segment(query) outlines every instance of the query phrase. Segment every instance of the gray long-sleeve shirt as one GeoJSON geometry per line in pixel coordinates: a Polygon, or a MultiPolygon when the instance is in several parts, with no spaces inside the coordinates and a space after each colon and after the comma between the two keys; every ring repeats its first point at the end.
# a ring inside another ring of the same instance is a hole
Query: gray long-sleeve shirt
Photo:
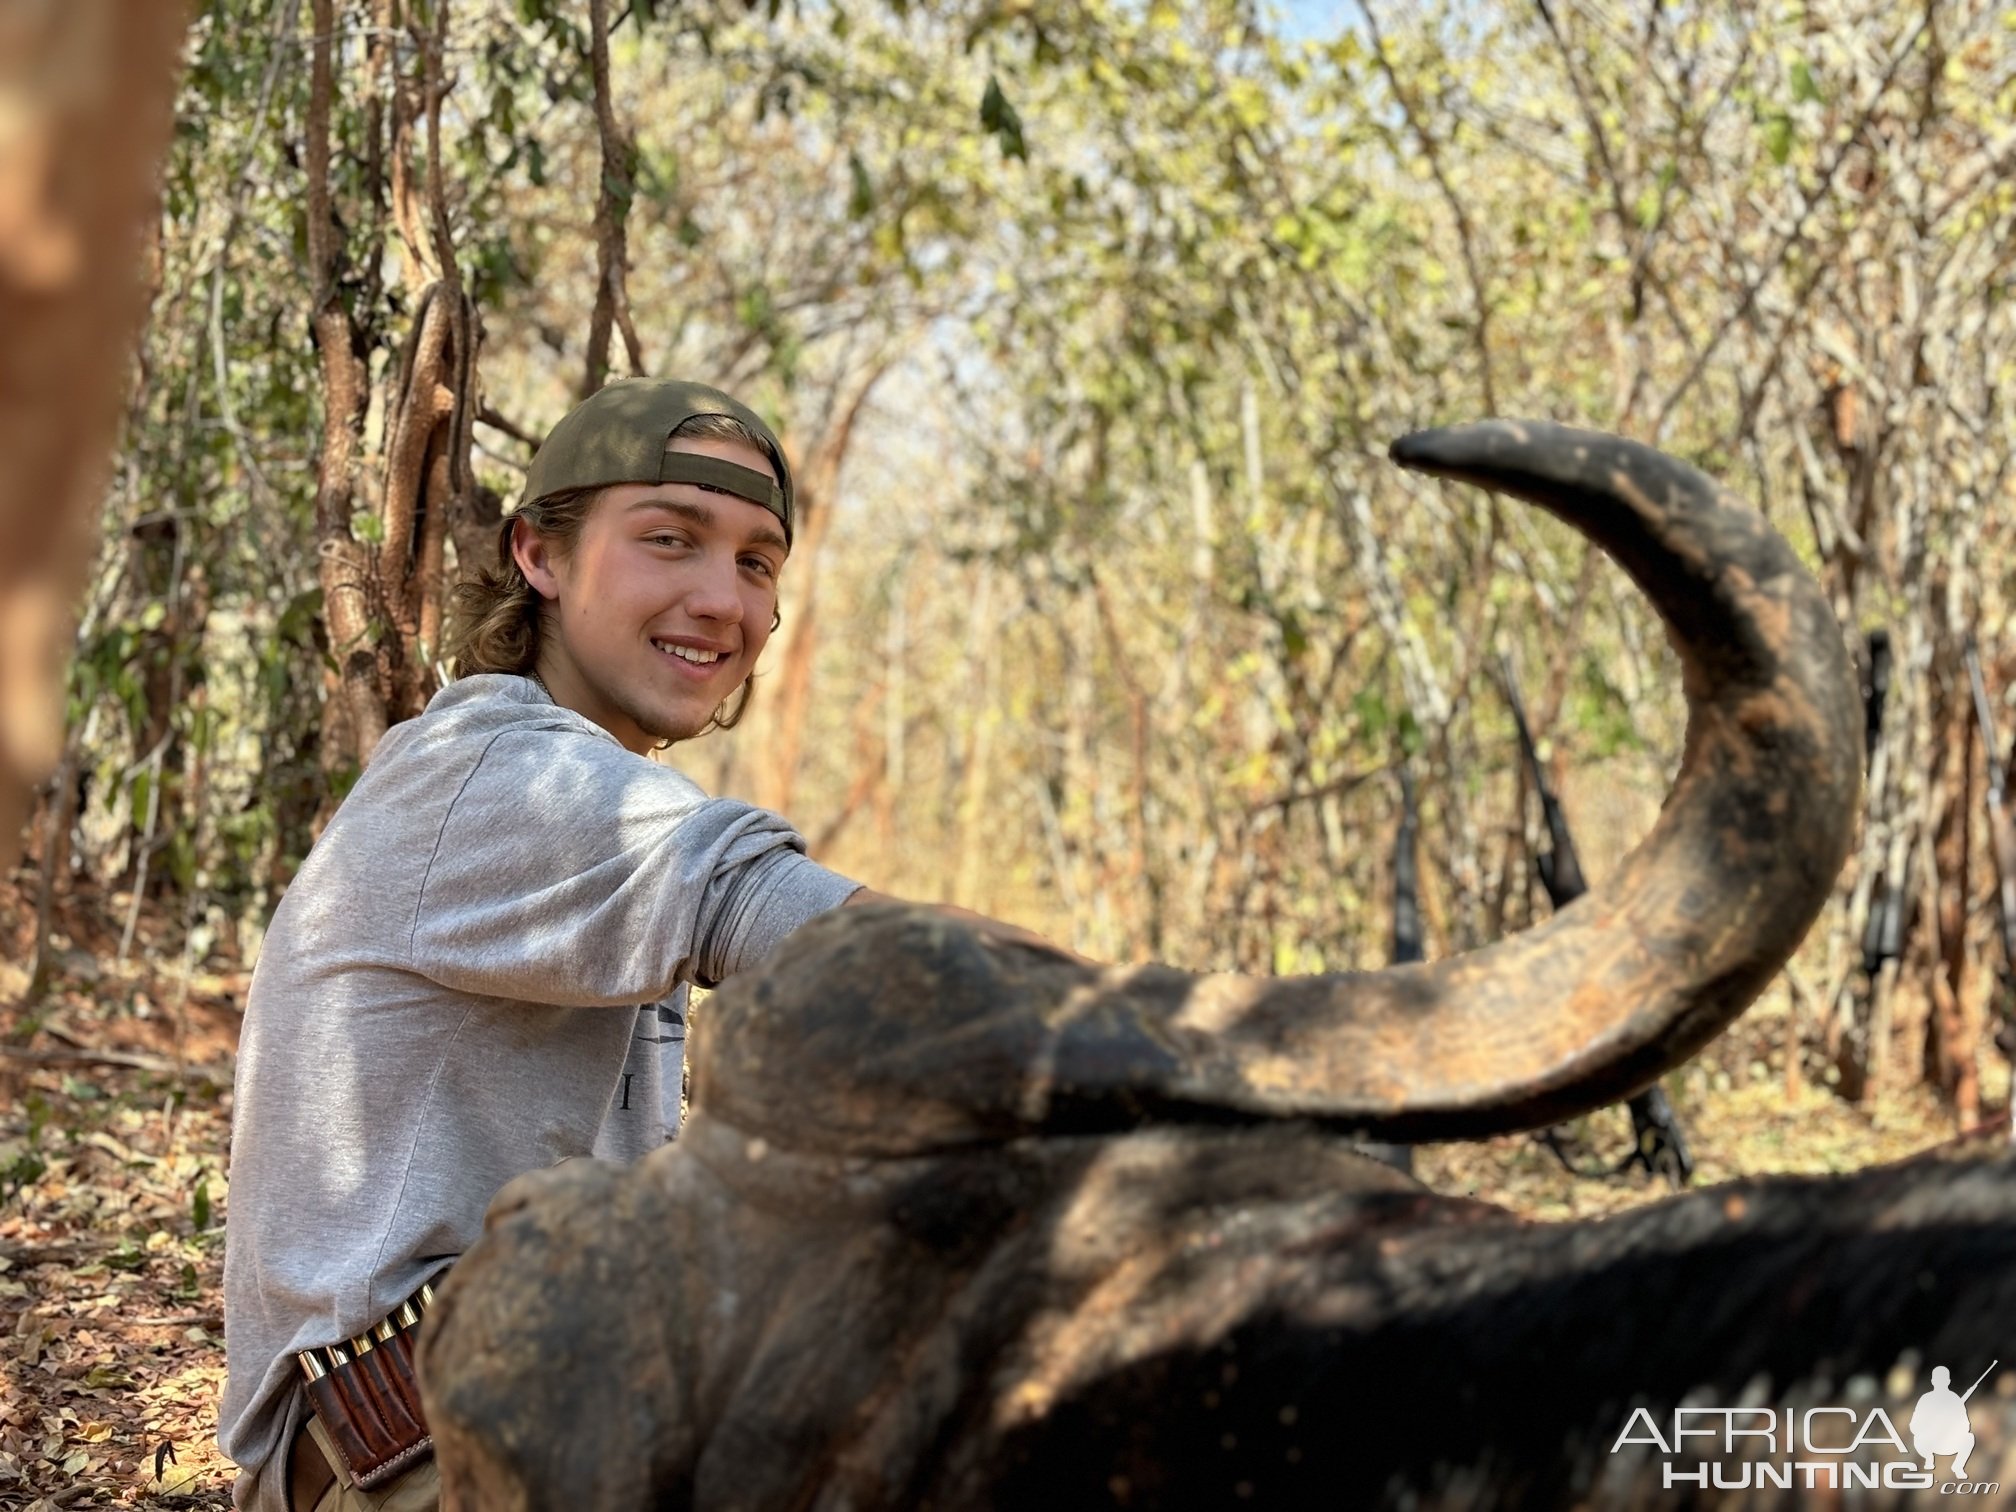
{"type": "Polygon", "coordinates": [[[285,1512],[285,1452],[305,1407],[294,1352],[350,1338],[377,1322],[476,1239],[490,1197],[513,1176],[581,1154],[629,1162],[659,1147],[676,1130],[687,982],[711,983],[763,960],[799,925],[844,901],[857,886],[807,859],[800,836],[779,817],[736,800],[710,799],[682,774],[629,752],[591,720],[556,706],[528,679],[487,674],[449,684],[421,717],[390,730],[276,910],[255,971],[241,1036],[232,1143],[224,1291],[228,1376],[220,1413],[219,1445],[242,1469],[234,1499],[257,1512],[285,1512]]]}

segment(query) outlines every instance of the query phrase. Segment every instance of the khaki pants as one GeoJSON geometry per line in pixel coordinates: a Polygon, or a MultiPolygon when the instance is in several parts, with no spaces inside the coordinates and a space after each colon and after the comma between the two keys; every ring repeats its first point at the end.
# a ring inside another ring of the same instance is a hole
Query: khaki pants
{"type": "MultiPolygon", "coordinates": [[[[377,1489],[368,1492],[353,1485],[338,1471],[336,1481],[326,1489],[311,1508],[296,1507],[293,1512],[437,1512],[440,1499],[439,1475],[436,1461],[432,1457],[377,1489]]],[[[305,1429],[332,1468],[342,1463],[329,1442],[324,1428],[310,1415],[305,1429]]]]}

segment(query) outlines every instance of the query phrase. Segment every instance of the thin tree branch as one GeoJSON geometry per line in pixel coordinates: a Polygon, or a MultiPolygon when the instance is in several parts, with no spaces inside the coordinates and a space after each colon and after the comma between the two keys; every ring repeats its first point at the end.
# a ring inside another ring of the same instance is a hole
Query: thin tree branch
{"type": "Polygon", "coordinates": [[[1857,116],[1854,128],[1841,139],[1814,186],[1806,194],[1792,225],[1786,228],[1745,287],[1736,305],[1724,318],[1695,357],[1689,369],[1663,403],[1653,428],[1652,443],[1658,444],[1682,398],[1697,381],[1729,332],[1740,322],[1747,320],[1765,283],[1776,274],[1794,246],[1803,241],[1808,217],[1831,190],[1832,183],[1849,152],[1862,138],[1903,61],[1910,55],[1931,19],[1928,10],[1894,52],[1857,116]]]}
{"type": "Polygon", "coordinates": [[[1373,43],[1373,54],[1410,127],[1421,146],[1430,171],[1455,221],[1462,256],[1473,295],[1475,311],[1474,337],[1479,357],[1481,389],[1487,414],[1499,414],[1494,380],[1490,336],[1490,305],[1488,293],[1476,247],[1476,237],[1460,197],[1456,193],[1443,167],[1437,142],[1427,130],[1410,92],[1402,85],[1390,60],[1371,0],[1359,0],[1373,43]]]}

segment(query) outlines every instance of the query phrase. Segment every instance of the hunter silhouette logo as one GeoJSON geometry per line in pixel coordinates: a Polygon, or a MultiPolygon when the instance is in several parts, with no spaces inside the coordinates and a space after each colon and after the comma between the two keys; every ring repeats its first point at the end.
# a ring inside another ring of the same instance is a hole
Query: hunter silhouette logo
{"type": "Polygon", "coordinates": [[[1997,1482],[1970,1482],[1965,1476],[1975,1443],[1966,1403],[2000,1364],[1998,1358],[1961,1394],[1950,1390],[1951,1372],[1943,1365],[1931,1370],[1931,1387],[1919,1397],[1908,1421],[1909,1444],[1883,1408],[1815,1407],[1801,1410],[1758,1407],[1680,1407],[1664,1426],[1642,1405],[1634,1411],[1610,1449],[1613,1455],[1633,1445],[1650,1446],[1666,1457],[1660,1475],[1665,1489],[1689,1486],[1705,1489],[1929,1489],[1937,1485],[1939,1495],[1992,1495],[2001,1490],[1997,1482]],[[1950,1479],[1940,1479],[1934,1461],[1951,1456],[1950,1479]]]}
{"type": "Polygon", "coordinates": [[[1936,1456],[1953,1455],[1951,1470],[1954,1477],[1964,1480],[1966,1463],[1975,1443],[1965,1403],[1999,1364],[1999,1359],[1992,1363],[1965,1393],[1956,1396],[1949,1388],[1950,1372],[1945,1366],[1935,1367],[1931,1375],[1932,1388],[1921,1396],[1909,1421],[1914,1447],[1923,1456],[1925,1469],[1933,1470],[1936,1456]]]}

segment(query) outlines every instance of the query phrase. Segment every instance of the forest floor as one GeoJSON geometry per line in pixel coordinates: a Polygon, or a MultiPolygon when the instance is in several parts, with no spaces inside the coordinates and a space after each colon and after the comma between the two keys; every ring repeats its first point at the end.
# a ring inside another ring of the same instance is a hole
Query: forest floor
{"type": "MultiPolygon", "coordinates": [[[[216,1405],[224,1374],[221,1299],[231,1075],[248,974],[185,968],[178,952],[152,949],[163,930],[143,914],[127,962],[117,961],[123,912],[100,918],[74,909],[60,919],[50,991],[32,1008],[22,1000],[35,920],[11,886],[0,884],[0,1512],[112,1505],[141,1508],[228,1508],[232,1471],[215,1446],[216,1405]]],[[[1843,1171],[1905,1156],[1955,1135],[1953,1118],[1921,1090],[1888,1096],[1878,1117],[1814,1087],[1788,1095],[1774,1052],[1783,1030],[1761,1009],[1669,1082],[1698,1163],[1697,1184],[1776,1171],[1843,1171]]],[[[1578,1179],[1530,1136],[1423,1149],[1418,1172],[1434,1189],[1492,1199],[1534,1218],[1552,1219],[1611,1211],[1659,1198],[1666,1188],[1640,1174],[1578,1179]]],[[[1613,1164],[1629,1146],[1628,1116],[1613,1108],[1572,1128],[1573,1155],[1584,1169],[1613,1164]]],[[[1988,1115],[2006,1118],[2007,1071],[1989,1051],[1988,1115]]]]}

